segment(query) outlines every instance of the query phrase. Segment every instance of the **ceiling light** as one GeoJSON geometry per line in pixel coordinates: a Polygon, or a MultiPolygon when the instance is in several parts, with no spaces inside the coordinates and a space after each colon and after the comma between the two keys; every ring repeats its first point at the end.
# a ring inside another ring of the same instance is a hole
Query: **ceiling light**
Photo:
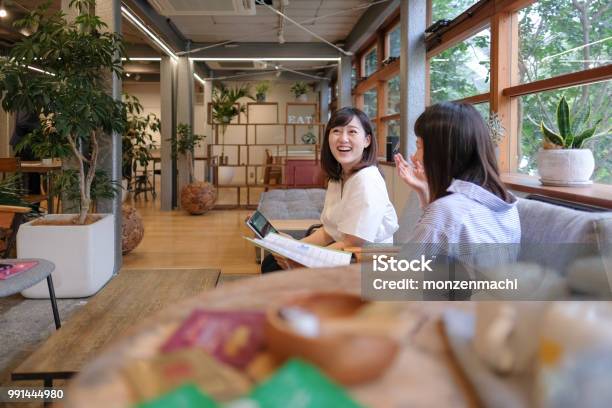
{"type": "Polygon", "coordinates": [[[129,78],[131,75],[129,72],[126,72],[125,76],[129,78]]]}
{"type": "Polygon", "coordinates": [[[134,15],[129,9],[122,5],[121,7],[121,11],[123,15],[139,29],[152,40],[169,56],[173,59],[177,59],[176,54],[155,34],[150,30],[141,22],[139,18],[134,15]]]}
{"type": "Polygon", "coordinates": [[[131,57],[129,58],[122,58],[122,61],[161,61],[161,57],[131,57]]]}
{"type": "Polygon", "coordinates": [[[285,43],[285,39],[283,34],[284,33],[280,32],[278,34],[278,42],[279,44],[283,44],[285,43]]]}
{"type": "Polygon", "coordinates": [[[189,60],[198,61],[334,61],[338,62],[340,59],[337,57],[274,57],[268,58],[264,57],[254,58],[215,58],[209,57],[194,57],[189,60]]]}
{"type": "Polygon", "coordinates": [[[8,14],[6,9],[5,6],[4,1],[0,1],[0,18],[4,18],[7,17],[8,14]]]}

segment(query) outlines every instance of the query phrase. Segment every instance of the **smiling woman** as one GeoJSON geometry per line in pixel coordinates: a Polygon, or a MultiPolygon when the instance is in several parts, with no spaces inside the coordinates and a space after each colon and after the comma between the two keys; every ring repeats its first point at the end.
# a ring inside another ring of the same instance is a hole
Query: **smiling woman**
{"type": "MultiPolygon", "coordinates": [[[[323,211],[321,217],[322,227],[301,240],[308,243],[337,249],[359,246],[369,243],[393,243],[393,233],[399,228],[395,210],[390,201],[384,180],[377,166],[377,146],[371,123],[366,114],[358,109],[347,107],[334,112],[326,127],[321,154],[321,165],[329,181],[323,211]]],[[[285,269],[291,266],[286,260],[277,258],[278,264],[270,257],[262,263],[262,273],[280,269],[285,269]]]]}

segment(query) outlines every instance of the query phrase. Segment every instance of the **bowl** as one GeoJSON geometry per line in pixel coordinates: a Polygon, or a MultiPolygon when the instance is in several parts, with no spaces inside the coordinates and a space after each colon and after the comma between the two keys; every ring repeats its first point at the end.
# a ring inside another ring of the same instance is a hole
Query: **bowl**
{"type": "Polygon", "coordinates": [[[392,337],[379,333],[374,333],[363,330],[321,331],[317,337],[309,337],[295,330],[280,314],[281,309],[292,307],[301,308],[325,322],[344,321],[356,314],[360,308],[370,303],[352,294],[337,292],[314,293],[293,298],[287,302],[269,307],[266,313],[266,322],[265,333],[269,351],[280,359],[299,357],[316,365],[330,377],[345,385],[353,385],[371,381],[379,377],[391,364],[399,349],[399,344],[392,337]]]}

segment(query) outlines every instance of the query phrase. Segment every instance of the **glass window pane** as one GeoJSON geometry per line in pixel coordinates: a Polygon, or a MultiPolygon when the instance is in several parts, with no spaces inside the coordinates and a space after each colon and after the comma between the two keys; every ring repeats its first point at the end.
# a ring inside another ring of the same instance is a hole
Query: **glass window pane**
{"type": "Polygon", "coordinates": [[[485,102],[473,105],[479,112],[482,116],[485,121],[488,121],[490,113],[490,106],[489,102],[485,102]]]}
{"type": "Polygon", "coordinates": [[[432,6],[432,22],[443,19],[452,20],[460,14],[476,3],[479,0],[431,0],[432,6]]]}
{"type": "Polygon", "coordinates": [[[520,81],[524,83],[587,69],[612,63],[612,8],[609,1],[586,1],[558,0],[556,1],[539,1],[519,12],[519,67],[520,81]]]}
{"type": "Polygon", "coordinates": [[[542,144],[542,136],[540,128],[541,119],[553,130],[557,131],[556,109],[559,98],[564,94],[570,107],[571,121],[574,133],[594,126],[597,121],[601,120],[596,130],[596,136],[585,143],[584,147],[592,149],[595,159],[595,168],[593,180],[600,183],[612,184],[612,134],[610,130],[612,123],[610,100],[612,89],[612,80],[603,82],[559,90],[555,90],[519,97],[519,155],[518,172],[537,175],[536,155],[542,144]],[[585,121],[580,119],[590,108],[589,120],[585,121]]]}
{"type": "Polygon", "coordinates": [[[400,57],[400,25],[397,25],[393,30],[389,32],[388,36],[389,46],[389,57],[400,57]]]}
{"type": "Polygon", "coordinates": [[[387,106],[386,113],[390,115],[390,114],[394,114],[399,113],[400,109],[400,78],[398,74],[387,82],[387,106]]]}
{"type": "Polygon", "coordinates": [[[377,48],[375,47],[369,52],[365,55],[364,60],[364,76],[367,77],[369,76],[377,70],[377,48]]]}
{"type": "Polygon", "coordinates": [[[490,29],[486,29],[463,42],[431,58],[430,63],[430,93],[431,103],[460,99],[470,96],[488,92],[490,87],[489,79],[490,61],[490,29]]]}
{"type": "Polygon", "coordinates": [[[352,87],[353,89],[356,85],[357,81],[357,70],[355,65],[353,65],[351,71],[351,81],[352,87]]]}
{"type": "Polygon", "coordinates": [[[364,103],[364,107],[363,111],[372,119],[377,117],[377,92],[376,88],[372,88],[364,93],[363,96],[364,103]]]}

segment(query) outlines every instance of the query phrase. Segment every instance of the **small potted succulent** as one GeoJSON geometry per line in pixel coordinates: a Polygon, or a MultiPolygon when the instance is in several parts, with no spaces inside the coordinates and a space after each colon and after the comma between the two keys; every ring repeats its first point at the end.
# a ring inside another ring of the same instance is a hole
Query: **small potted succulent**
{"type": "Polygon", "coordinates": [[[193,133],[190,126],[180,123],[177,127],[177,138],[171,139],[173,160],[180,155],[184,156],[188,163],[189,177],[189,183],[181,190],[180,195],[181,208],[193,215],[198,215],[203,214],[212,208],[216,200],[216,190],[212,184],[205,182],[195,180],[194,173],[194,151],[195,147],[199,146],[205,136],[197,135],[193,133]]]}
{"type": "Polygon", "coordinates": [[[307,96],[308,86],[305,82],[301,81],[294,83],[293,85],[290,89],[291,91],[294,95],[297,100],[301,102],[307,102],[307,96]]]}
{"type": "Polygon", "coordinates": [[[256,94],[256,98],[257,102],[265,102],[266,98],[266,94],[270,87],[270,85],[268,81],[263,81],[259,83],[258,83],[255,88],[256,94]]]}
{"type": "Polygon", "coordinates": [[[588,127],[590,112],[590,106],[587,107],[583,118],[571,117],[569,105],[563,95],[558,102],[556,113],[558,133],[553,130],[541,121],[540,128],[543,135],[543,145],[537,156],[538,170],[542,184],[547,185],[575,186],[592,184],[591,178],[595,165],[592,151],[584,147],[584,143],[595,135],[595,131],[601,120],[596,121],[592,127],[588,127]]]}

